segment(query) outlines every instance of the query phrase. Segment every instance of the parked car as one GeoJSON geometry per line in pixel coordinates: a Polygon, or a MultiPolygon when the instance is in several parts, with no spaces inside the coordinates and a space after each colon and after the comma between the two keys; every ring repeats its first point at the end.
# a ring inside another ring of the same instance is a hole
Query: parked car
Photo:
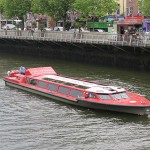
{"type": "MultiPolygon", "coordinates": [[[[79,29],[73,28],[68,30],[70,31],[68,32],[79,32],[79,29]]],[[[80,31],[83,32],[90,32],[90,31],[83,28],[80,28],[80,31]]]]}
{"type": "Polygon", "coordinates": [[[78,32],[79,30],[80,29],[73,28],[71,29],[67,30],[70,32],[78,32]]]}
{"type": "Polygon", "coordinates": [[[88,30],[83,28],[79,29],[83,32],[91,32],[88,30]]]}
{"type": "Polygon", "coordinates": [[[54,31],[63,31],[63,27],[54,27],[54,31]]]}
{"type": "Polygon", "coordinates": [[[45,27],[44,30],[47,31],[52,31],[54,29],[47,27],[45,27]]]}
{"type": "Polygon", "coordinates": [[[105,30],[101,29],[94,29],[95,32],[105,32],[105,30]]]}

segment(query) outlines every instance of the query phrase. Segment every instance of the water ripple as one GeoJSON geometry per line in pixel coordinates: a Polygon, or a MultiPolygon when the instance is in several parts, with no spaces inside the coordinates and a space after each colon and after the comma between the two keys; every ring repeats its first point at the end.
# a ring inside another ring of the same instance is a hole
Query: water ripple
{"type": "Polygon", "coordinates": [[[1,63],[0,70],[1,70],[0,83],[0,150],[77,150],[100,150],[98,149],[107,150],[132,150],[141,149],[145,150],[150,149],[150,117],[145,117],[100,111],[96,111],[88,109],[72,106],[50,99],[33,94],[20,90],[5,86],[3,79],[7,71],[12,67],[18,67],[22,62],[24,66],[38,66],[40,65],[47,66],[51,64],[56,67],[57,70],[68,75],[75,76],[94,81],[100,82],[102,81],[107,84],[122,86],[129,90],[136,92],[150,98],[150,87],[148,75],[143,73],[138,74],[130,71],[125,71],[101,67],[81,65],[74,63],[62,62],[54,60],[48,60],[40,58],[21,57],[4,55],[0,55],[0,61],[6,63],[1,63]]]}

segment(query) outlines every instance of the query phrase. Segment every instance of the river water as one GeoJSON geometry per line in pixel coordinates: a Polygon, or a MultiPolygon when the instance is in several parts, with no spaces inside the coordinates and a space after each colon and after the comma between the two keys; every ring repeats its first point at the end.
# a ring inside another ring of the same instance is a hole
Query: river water
{"type": "Polygon", "coordinates": [[[20,90],[5,86],[3,79],[7,71],[17,67],[23,66],[27,67],[52,66],[56,72],[62,74],[94,81],[97,81],[110,84],[122,86],[129,90],[143,95],[150,100],[150,74],[137,71],[127,70],[105,67],[74,62],[70,62],[59,60],[55,60],[35,57],[35,58],[27,56],[21,56],[5,54],[0,53],[0,150],[150,150],[150,116],[139,116],[116,113],[101,111],[96,111],[78,107],[65,104],[65,103],[56,102],[53,100],[20,90]]]}

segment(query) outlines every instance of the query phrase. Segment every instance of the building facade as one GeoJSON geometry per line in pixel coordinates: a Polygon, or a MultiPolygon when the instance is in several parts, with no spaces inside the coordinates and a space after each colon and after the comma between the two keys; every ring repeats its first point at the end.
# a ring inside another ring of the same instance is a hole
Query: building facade
{"type": "Polygon", "coordinates": [[[117,15],[130,16],[135,16],[140,15],[139,9],[138,5],[137,0],[116,0],[116,1],[118,4],[118,9],[116,13],[117,15]]]}

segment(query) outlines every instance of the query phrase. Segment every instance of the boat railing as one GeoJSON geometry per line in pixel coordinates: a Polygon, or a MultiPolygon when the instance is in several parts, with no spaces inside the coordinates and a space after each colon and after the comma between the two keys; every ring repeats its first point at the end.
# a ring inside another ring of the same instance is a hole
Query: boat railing
{"type": "Polygon", "coordinates": [[[132,35],[126,34],[120,35],[122,34],[104,32],[100,33],[96,32],[77,32],[59,31],[38,31],[26,30],[28,31],[20,30],[0,30],[0,38],[10,39],[14,39],[33,40],[53,41],[55,42],[59,41],[60,42],[82,43],[99,44],[115,45],[128,46],[133,46],[150,47],[150,33],[149,33],[142,35],[132,35]]]}

